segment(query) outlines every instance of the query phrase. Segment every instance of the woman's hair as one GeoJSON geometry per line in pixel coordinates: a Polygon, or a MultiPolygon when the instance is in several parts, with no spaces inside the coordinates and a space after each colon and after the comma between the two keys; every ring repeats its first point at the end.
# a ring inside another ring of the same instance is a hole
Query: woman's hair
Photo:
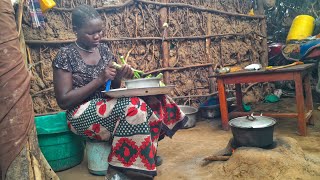
{"type": "Polygon", "coordinates": [[[74,10],[72,12],[72,24],[74,28],[80,28],[86,23],[90,20],[94,19],[101,18],[98,12],[92,7],[88,5],[81,5],[74,8],[74,10]]]}

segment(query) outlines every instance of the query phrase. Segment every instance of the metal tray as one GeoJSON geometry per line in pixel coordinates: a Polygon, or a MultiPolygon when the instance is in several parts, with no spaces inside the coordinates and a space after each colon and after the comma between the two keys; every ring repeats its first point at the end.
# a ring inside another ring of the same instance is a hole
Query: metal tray
{"type": "Polygon", "coordinates": [[[115,98],[124,97],[144,96],[157,95],[164,94],[168,94],[172,91],[175,86],[173,85],[167,85],[169,86],[158,87],[140,88],[129,89],[125,88],[113,89],[107,92],[103,91],[107,96],[115,98]]]}

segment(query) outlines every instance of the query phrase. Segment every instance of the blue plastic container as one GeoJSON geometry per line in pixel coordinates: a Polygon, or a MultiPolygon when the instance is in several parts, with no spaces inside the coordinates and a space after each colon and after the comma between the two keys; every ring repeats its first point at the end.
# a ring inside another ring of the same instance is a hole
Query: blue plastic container
{"type": "Polygon", "coordinates": [[[39,146],[44,156],[54,171],[61,171],[75,166],[81,163],[83,159],[84,151],[84,141],[82,137],[76,135],[70,131],[67,125],[66,116],[66,112],[58,112],[60,113],[50,115],[40,116],[35,117],[35,123],[37,131],[39,146]]]}

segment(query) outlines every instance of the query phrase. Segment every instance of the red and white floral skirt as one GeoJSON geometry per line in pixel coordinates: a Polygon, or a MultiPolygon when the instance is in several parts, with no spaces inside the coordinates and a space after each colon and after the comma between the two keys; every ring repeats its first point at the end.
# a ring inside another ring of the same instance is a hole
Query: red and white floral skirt
{"type": "Polygon", "coordinates": [[[183,127],[187,120],[187,118],[171,98],[165,95],[158,95],[158,96],[119,98],[98,98],[82,104],[79,106],[67,111],[67,117],[69,128],[76,134],[84,136],[93,139],[104,141],[112,141],[112,150],[108,159],[109,165],[118,168],[130,169],[144,173],[152,176],[156,175],[155,155],[157,150],[157,144],[160,136],[166,135],[172,137],[177,130],[183,127]]]}

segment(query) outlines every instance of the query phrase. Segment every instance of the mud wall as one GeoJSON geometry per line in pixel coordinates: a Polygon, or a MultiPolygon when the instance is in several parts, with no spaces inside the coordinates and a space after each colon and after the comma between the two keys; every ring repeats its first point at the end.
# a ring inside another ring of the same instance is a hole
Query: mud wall
{"type": "Polygon", "coordinates": [[[244,66],[256,62],[266,64],[267,60],[264,56],[267,52],[264,43],[266,39],[265,28],[265,20],[263,16],[247,16],[251,6],[247,0],[170,0],[168,4],[163,4],[164,0],[152,1],[134,0],[121,1],[85,0],[56,0],[58,6],[45,14],[47,21],[45,29],[32,29],[30,22],[30,16],[26,10],[23,15],[22,25],[27,47],[29,69],[34,76],[31,86],[31,94],[33,98],[35,112],[38,114],[59,111],[53,92],[52,73],[51,63],[60,48],[74,42],[75,36],[72,31],[71,22],[71,10],[78,5],[86,3],[96,7],[105,23],[103,42],[110,44],[113,53],[116,57],[125,56],[129,64],[148,73],[154,73],[165,72],[167,83],[177,85],[172,95],[180,105],[189,102],[193,105],[216,92],[215,81],[208,77],[212,72],[213,68],[218,64],[222,66],[244,66]],[[169,24],[168,28],[163,27],[160,21],[162,17],[169,24]]]}

